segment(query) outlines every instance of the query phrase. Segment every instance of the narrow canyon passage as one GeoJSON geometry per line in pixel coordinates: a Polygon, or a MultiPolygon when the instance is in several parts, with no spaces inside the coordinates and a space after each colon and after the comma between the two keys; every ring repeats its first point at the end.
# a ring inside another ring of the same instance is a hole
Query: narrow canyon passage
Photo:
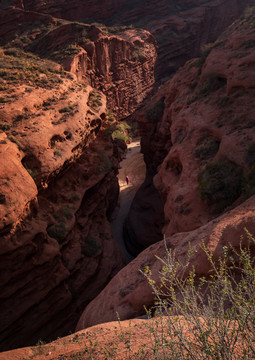
{"type": "Polygon", "coordinates": [[[130,144],[128,146],[126,157],[120,164],[121,167],[119,171],[118,177],[120,189],[120,192],[118,204],[112,216],[113,219],[111,223],[112,231],[114,237],[126,261],[129,262],[134,258],[126,249],[123,237],[123,225],[129,211],[131,204],[138,189],[145,180],[146,170],[146,166],[143,159],[143,155],[140,151],[140,140],[137,139],[130,144]],[[127,186],[125,179],[127,175],[130,180],[129,184],[127,186]]]}

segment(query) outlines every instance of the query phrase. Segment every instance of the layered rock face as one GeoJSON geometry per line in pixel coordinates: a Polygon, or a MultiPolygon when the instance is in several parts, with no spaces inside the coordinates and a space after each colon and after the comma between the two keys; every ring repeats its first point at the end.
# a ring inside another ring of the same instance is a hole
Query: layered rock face
{"type": "Polygon", "coordinates": [[[120,33],[115,35],[111,33],[114,29],[103,28],[75,23],[70,23],[63,20],[52,18],[51,16],[17,9],[12,9],[1,13],[0,24],[1,44],[20,42],[21,38],[26,49],[40,55],[60,62],[64,69],[74,74],[79,81],[84,82],[106,93],[108,106],[120,119],[134,112],[151,90],[154,84],[154,67],[157,55],[155,39],[147,30],[120,30],[120,33]],[[15,29],[19,22],[19,30],[15,29]]]}
{"type": "MultiPolygon", "coordinates": [[[[87,29],[91,41],[80,42],[81,51],[73,58],[64,62],[64,68],[77,76],[80,81],[85,81],[106,94],[108,107],[116,114],[119,119],[126,117],[133,113],[139,105],[151,91],[155,81],[154,74],[154,67],[157,56],[156,49],[156,42],[152,35],[146,30],[127,30],[117,35],[103,35],[103,31],[96,27],[92,26],[87,29]]],[[[66,30],[69,34],[73,32],[69,28],[59,30],[62,32],[66,30]]],[[[55,36],[54,31],[52,36],[55,36]]]]}
{"type": "Polygon", "coordinates": [[[1,238],[0,251],[1,274],[0,287],[1,321],[0,342],[1,350],[34,343],[39,339],[49,339],[66,334],[73,330],[82,310],[102,289],[112,277],[124,264],[112,236],[108,219],[116,204],[119,190],[116,175],[122,153],[107,132],[115,124],[110,109],[119,115],[130,114],[152,85],[154,57],[149,59],[151,50],[155,55],[155,46],[148,33],[131,31],[119,37],[103,35],[99,28],[73,24],[45,15],[14,8],[1,12],[0,32],[1,36],[0,61],[0,131],[0,234],[1,238]],[[109,87],[109,101],[102,92],[91,87],[89,83],[105,89],[109,87]],[[83,41],[87,51],[74,42],[76,29],[78,41],[83,41]],[[132,78],[125,83],[126,91],[123,95],[123,79],[127,76],[132,78]],[[141,47],[145,48],[143,55],[135,53],[141,47]],[[104,62],[100,62],[100,56],[104,57],[104,62]],[[117,104],[124,107],[119,110],[117,104]],[[112,98],[113,91],[117,98],[112,98]],[[112,67],[116,73],[111,74],[112,67]],[[63,66],[70,71],[64,71],[63,66]]]}
{"type": "MultiPolygon", "coordinates": [[[[233,25],[217,42],[206,49],[202,58],[187,63],[183,69],[179,70],[172,80],[162,87],[154,98],[138,116],[137,120],[141,127],[142,147],[150,174],[157,174],[154,179],[154,184],[165,202],[164,211],[164,226],[161,231],[168,236],[178,232],[189,231],[201,226],[230,206],[241,201],[252,193],[254,185],[252,179],[254,170],[252,156],[255,140],[251,130],[254,126],[252,101],[254,81],[251,69],[254,55],[253,15],[247,14],[240,23],[233,25]]],[[[132,204],[136,214],[135,220],[131,210],[127,225],[127,244],[133,249],[136,242],[137,250],[150,244],[150,236],[146,236],[146,225],[143,237],[137,235],[143,232],[139,226],[139,212],[142,213],[143,206],[150,208],[147,196],[145,201],[132,204]]],[[[155,234],[158,233],[159,222],[155,220],[155,234]]],[[[151,207],[155,207],[155,202],[151,201],[151,207]]],[[[140,193],[140,199],[145,197],[140,193]]]]}
{"type": "Polygon", "coordinates": [[[155,37],[159,45],[159,57],[156,69],[156,74],[157,80],[166,79],[172,74],[189,59],[199,55],[201,45],[213,41],[237,18],[247,5],[255,4],[254,0],[202,0],[196,1],[188,0],[170,1],[162,0],[157,2],[157,6],[155,8],[155,1],[149,0],[145,2],[143,0],[129,1],[124,0],[114,1],[104,1],[100,0],[84,2],[80,0],[69,2],[65,0],[55,0],[39,1],[23,0],[24,8],[30,10],[40,11],[71,20],[89,21],[102,21],[110,25],[120,24],[133,25],[150,31],[155,37]]]}

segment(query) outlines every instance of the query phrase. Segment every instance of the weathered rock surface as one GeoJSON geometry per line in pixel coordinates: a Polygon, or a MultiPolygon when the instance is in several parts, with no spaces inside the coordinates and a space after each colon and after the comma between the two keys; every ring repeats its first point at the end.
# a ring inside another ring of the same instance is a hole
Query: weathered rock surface
{"type": "Polygon", "coordinates": [[[53,0],[39,1],[23,0],[24,8],[30,10],[40,11],[52,14],[53,16],[60,17],[71,20],[78,20],[103,21],[110,25],[120,24],[131,25],[149,30],[154,35],[158,42],[159,46],[159,57],[156,69],[156,75],[157,79],[166,79],[172,74],[189,59],[199,55],[201,45],[215,40],[241,13],[248,4],[255,4],[254,0],[200,0],[194,1],[190,0],[168,1],[162,0],[157,2],[157,6],[155,8],[155,1],[151,0],[146,1],[146,3],[142,0],[126,0],[110,1],[100,0],[83,2],[79,0],[72,1],[71,3],[66,0],[53,0]]]}
{"type": "Polygon", "coordinates": [[[120,154],[115,144],[100,131],[108,126],[108,121],[105,96],[88,85],[77,83],[69,73],[63,72],[58,64],[43,60],[16,48],[4,49],[0,48],[1,73],[0,136],[0,261],[1,275],[0,284],[1,324],[0,339],[1,349],[6,349],[36,342],[40,338],[51,338],[68,333],[75,326],[82,308],[94,298],[111,278],[123,265],[123,261],[112,237],[108,218],[115,206],[118,195],[118,185],[116,176],[120,154]]]}
{"type": "MultiPolygon", "coordinates": [[[[253,175],[254,171],[254,147],[255,139],[252,130],[255,125],[253,103],[255,81],[252,66],[254,59],[254,17],[252,13],[246,15],[241,22],[234,23],[224,35],[204,53],[203,58],[190,61],[166,84],[160,88],[157,94],[136,117],[141,129],[142,148],[150,177],[155,173],[154,184],[165,203],[164,209],[165,223],[162,231],[166,236],[195,229],[203,225],[230,206],[235,206],[253,193],[254,189],[253,175]]],[[[137,252],[143,243],[145,247],[150,245],[150,235],[146,237],[146,226],[141,230],[142,217],[136,216],[135,222],[128,221],[128,232],[133,235],[132,244],[137,243],[137,252]],[[135,238],[136,233],[144,235],[135,238]]],[[[139,196],[146,199],[132,205],[138,215],[144,206],[148,208],[148,198],[145,193],[139,196]]],[[[158,233],[158,220],[154,233],[158,233]]],[[[151,207],[155,207],[155,202],[151,201],[151,207]]]]}

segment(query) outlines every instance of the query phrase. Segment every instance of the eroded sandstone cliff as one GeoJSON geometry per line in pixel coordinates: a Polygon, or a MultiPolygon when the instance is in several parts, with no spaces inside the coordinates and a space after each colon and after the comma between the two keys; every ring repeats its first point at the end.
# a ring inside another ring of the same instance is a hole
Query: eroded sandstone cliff
{"type": "Polygon", "coordinates": [[[41,14],[17,9],[8,9],[0,14],[1,47],[0,52],[0,158],[0,264],[1,269],[0,290],[1,317],[0,344],[2,350],[34,343],[39,339],[51,339],[65,334],[73,330],[82,310],[103,288],[112,276],[125,264],[113,240],[108,219],[116,204],[119,190],[116,175],[122,151],[112,139],[109,128],[115,129],[113,111],[119,116],[128,114],[135,109],[153,84],[153,65],[155,61],[155,46],[151,35],[147,31],[122,33],[121,37],[106,35],[97,27],[74,24],[41,14]],[[98,88],[108,89],[108,99],[98,88]],[[145,49],[143,55],[136,53],[140,47],[145,49]],[[98,89],[91,87],[92,82],[98,89]]]}
{"type": "Polygon", "coordinates": [[[117,34],[116,29],[76,23],[54,18],[51,16],[14,8],[2,12],[0,16],[0,31],[1,37],[0,44],[10,44],[7,46],[22,46],[27,50],[58,62],[62,65],[64,69],[74,74],[78,80],[106,93],[108,106],[120,119],[134,112],[151,90],[154,84],[154,67],[157,55],[155,38],[147,31],[120,28],[117,34]]]}
{"type": "Polygon", "coordinates": [[[101,105],[96,108],[89,101],[91,94],[95,92],[91,87],[82,85],[69,78],[68,73],[61,73],[49,64],[19,53],[19,57],[15,57],[12,50],[1,50],[1,62],[9,65],[6,70],[1,70],[4,79],[1,84],[1,107],[0,111],[1,123],[1,203],[0,207],[1,259],[1,348],[8,348],[35,341],[40,338],[68,332],[75,322],[79,305],[88,303],[122,265],[122,260],[115,246],[107,218],[117,200],[118,188],[116,177],[118,162],[118,150],[110,140],[96,136],[103,125],[102,117],[106,112],[106,100],[103,94],[97,93],[101,100],[101,105]]]}
{"type": "MultiPolygon", "coordinates": [[[[240,202],[254,190],[252,153],[255,139],[251,130],[254,126],[252,101],[254,81],[252,67],[254,52],[253,15],[248,12],[241,22],[233,25],[213,44],[209,45],[205,50],[202,58],[189,62],[165,85],[160,88],[153,101],[149,101],[144,110],[138,115],[137,120],[141,127],[142,147],[150,176],[155,174],[154,183],[164,202],[164,226],[161,231],[168,236],[178,232],[189,231],[201,226],[233,204],[240,202]],[[231,144],[235,144],[234,151],[231,144]]],[[[133,251],[137,242],[137,252],[143,246],[150,245],[151,231],[146,237],[146,225],[143,232],[140,225],[139,216],[145,207],[150,208],[147,196],[144,203],[140,193],[140,200],[132,205],[136,216],[131,211],[127,224],[127,241],[133,251]],[[137,235],[143,233],[143,237],[137,235]]],[[[155,234],[158,233],[159,221],[155,218],[155,234]]],[[[151,201],[151,206],[155,209],[155,202],[151,201]]]]}
{"type": "Polygon", "coordinates": [[[100,0],[92,1],[85,1],[77,0],[70,2],[63,0],[53,0],[39,1],[23,0],[24,9],[39,11],[51,14],[55,16],[71,20],[88,21],[102,21],[109,25],[117,25],[121,24],[130,25],[149,30],[155,37],[159,45],[159,56],[156,71],[156,75],[157,79],[166,79],[172,74],[189,59],[199,55],[201,45],[215,40],[241,13],[247,5],[254,4],[254,0],[201,0],[197,1],[187,0],[169,1],[171,0],[159,0],[156,7],[154,0],[132,0],[104,1],[100,0]]]}

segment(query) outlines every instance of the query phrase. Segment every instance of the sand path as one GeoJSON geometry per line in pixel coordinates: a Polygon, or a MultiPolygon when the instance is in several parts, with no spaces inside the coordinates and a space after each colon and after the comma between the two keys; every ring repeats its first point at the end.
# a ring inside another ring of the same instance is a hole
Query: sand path
{"type": "Polygon", "coordinates": [[[120,193],[118,205],[113,214],[113,219],[111,223],[113,235],[126,261],[130,262],[134,257],[127,252],[123,238],[123,226],[124,222],[129,210],[133,199],[138,189],[143,182],[145,178],[146,168],[143,158],[143,154],[140,153],[140,140],[136,140],[129,144],[126,157],[120,164],[121,167],[119,171],[118,180],[119,178],[120,193]],[[128,174],[130,181],[127,186],[125,179],[128,174]]]}

